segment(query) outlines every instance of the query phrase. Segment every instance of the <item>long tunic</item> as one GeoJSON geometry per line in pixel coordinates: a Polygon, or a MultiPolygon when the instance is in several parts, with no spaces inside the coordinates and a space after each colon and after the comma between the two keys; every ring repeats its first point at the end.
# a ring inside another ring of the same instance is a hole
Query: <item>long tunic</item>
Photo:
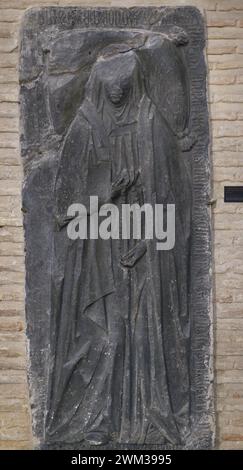
{"type": "Polygon", "coordinates": [[[131,186],[114,200],[119,209],[123,203],[175,203],[177,241],[174,250],[162,252],[156,250],[155,240],[146,241],[146,251],[131,269],[121,264],[121,258],[140,241],[136,240],[68,240],[63,227],[55,236],[56,262],[53,271],[52,341],[47,432],[49,440],[68,442],[82,442],[92,431],[106,434],[110,440],[120,443],[166,443],[179,444],[188,432],[190,400],[189,391],[189,357],[190,323],[188,301],[188,271],[190,227],[190,188],[173,133],[145,94],[139,104],[137,118],[130,120],[129,115],[120,123],[102,115],[88,99],[84,102],[70,128],[64,143],[56,185],[57,213],[59,220],[64,220],[67,207],[74,202],[84,202],[96,187],[96,194],[104,200],[110,193],[112,183],[123,169],[132,178],[138,173],[131,186]]]}

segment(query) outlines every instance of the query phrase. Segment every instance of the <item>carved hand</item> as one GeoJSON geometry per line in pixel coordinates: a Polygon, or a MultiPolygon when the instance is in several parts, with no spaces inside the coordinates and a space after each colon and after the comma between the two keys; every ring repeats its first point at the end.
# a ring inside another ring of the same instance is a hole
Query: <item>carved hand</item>
{"type": "Polygon", "coordinates": [[[138,244],[133,247],[130,251],[121,257],[120,262],[124,267],[133,267],[142,256],[146,253],[147,249],[146,242],[142,239],[138,244]]]}
{"type": "Polygon", "coordinates": [[[111,199],[113,199],[120,195],[122,193],[123,193],[130,187],[135,183],[139,175],[139,172],[130,172],[126,169],[123,169],[112,184],[111,191],[111,199]]]}

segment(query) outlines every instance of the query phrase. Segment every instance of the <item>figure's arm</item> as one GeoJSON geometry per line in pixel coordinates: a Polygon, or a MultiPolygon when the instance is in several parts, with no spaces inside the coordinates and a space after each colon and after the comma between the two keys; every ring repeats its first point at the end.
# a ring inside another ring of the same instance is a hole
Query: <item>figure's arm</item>
{"type": "Polygon", "coordinates": [[[57,228],[60,230],[68,224],[75,216],[68,216],[67,214],[69,206],[74,203],[84,204],[88,210],[87,202],[83,200],[82,193],[84,185],[84,176],[85,170],[84,165],[86,145],[88,138],[88,131],[86,126],[81,122],[79,117],[76,117],[70,127],[65,139],[61,153],[59,166],[56,178],[54,195],[55,199],[55,205],[54,216],[57,228]]]}

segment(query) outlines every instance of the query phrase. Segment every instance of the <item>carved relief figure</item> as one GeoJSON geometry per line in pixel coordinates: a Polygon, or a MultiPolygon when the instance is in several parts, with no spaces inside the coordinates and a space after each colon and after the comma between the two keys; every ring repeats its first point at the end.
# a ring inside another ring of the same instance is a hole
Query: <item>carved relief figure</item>
{"type": "Polygon", "coordinates": [[[167,119],[158,109],[158,104],[151,98],[142,63],[136,52],[122,45],[104,49],[94,64],[86,86],[84,99],[65,136],[55,187],[56,217],[59,229],[55,234],[54,245],[56,263],[53,267],[51,361],[49,385],[48,413],[46,421],[46,433],[50,442],[85,442],[89,445],[104,445],[110,443],[149,444],[183,444],[190,431],[190,353],[189,275],[190,271],[191,195],[190,180],[176,136],[167,119]],[[119,207],[124,203],[176,204],[176,241],[174,249],[169,251],[156,251],[156,240],[68,240],[66,230],[68,205],[78,202],[88,205],[89,195],[97,195],[102,203],[109,200],[119,207]]]}

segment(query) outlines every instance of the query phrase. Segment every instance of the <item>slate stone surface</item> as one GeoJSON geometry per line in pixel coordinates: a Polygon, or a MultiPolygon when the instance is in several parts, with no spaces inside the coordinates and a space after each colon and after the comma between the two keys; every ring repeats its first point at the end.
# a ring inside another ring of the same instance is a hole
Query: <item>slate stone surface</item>
{"type": "Polygon", "coordinates": [[[24,169],[23,202],[26,254],[26,313],[29,348],[29,383],[34,433],[41,448],[54,449],[114,448],[119,449],[183,449],[212,448],[214,444],[213,397],[212,385],[211,244],[209,206],[210,193],[208,145],[209,139],[206,82],[204,23],[199,11],[193,7],[161,8],[71,8],[48,7],[26,11],[21,30],[20,67],[20,105],[21,151],[24,169]],[[70,240],[67,236],[67,210],[70,204],[80,202],[86,205],[89,195],[97,195],[102,202],[112,201],[119,209],[123,203],[176,203],[176,243],[173,250],[157,252],[154,241],[134,240],[70,240]]]}

